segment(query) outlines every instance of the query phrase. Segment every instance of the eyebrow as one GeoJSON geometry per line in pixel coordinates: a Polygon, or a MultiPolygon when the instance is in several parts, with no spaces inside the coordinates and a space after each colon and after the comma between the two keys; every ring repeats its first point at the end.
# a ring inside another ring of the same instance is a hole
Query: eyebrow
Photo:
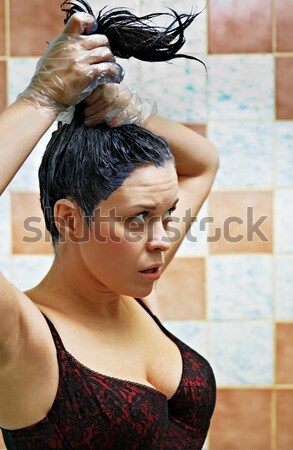
{"type": "MultiPolygon", "coordinates": [[[[146,210],[153,211],[157,209],[157,206],[146,204],[138,204],[131,207],[132,208],[138,208],[146,210]]],[[[179,199],[180,198],[176,199],[172,206],[168,209],[175,207],[179,200],[179,199]]]]}

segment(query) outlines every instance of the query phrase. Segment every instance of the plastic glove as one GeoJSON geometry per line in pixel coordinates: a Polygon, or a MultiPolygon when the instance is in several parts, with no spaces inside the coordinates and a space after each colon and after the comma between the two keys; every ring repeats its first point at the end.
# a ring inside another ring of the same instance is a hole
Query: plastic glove
{"type": "Polygon", "coordinates": [[[140,126],[144,126],[148,119],[157,112],[156,103],[150,100],[142,99],[134,89],[130,89],[124,84],[110,84],[97,87],[94,92],[84,100],[84,123],[88,126],[93,126],[105,122],[111,127],[117,127],[126,124],[136,124],[140,126]]]}
{"type": "Polygon", "coordinates": [[[64,111],[80,102],[100,84],[109,83],[118,83],[122,80],[124,72],[121,66],[116,64],[106,36],[97,34],[88,36],[81,34],[90,32],[96,25],[95,18],[85,13],[79,13],[72,16],[66,25],[63,33],[50,43],[44,55],[38,62],[35,73],[28,87],[18,96],[17,100],[24,101],[46,116],[55,118],[58,113],[64,111]]]}

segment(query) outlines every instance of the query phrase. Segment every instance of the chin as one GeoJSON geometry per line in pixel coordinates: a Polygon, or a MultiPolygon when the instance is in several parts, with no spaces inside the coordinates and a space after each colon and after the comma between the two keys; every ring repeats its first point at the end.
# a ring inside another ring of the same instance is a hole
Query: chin
{"type": "Polygon", "coordinates": [[[138,298],[143,298],[149,295],[153,290],[153,285],[151,285],[147,287],[145,286],[140,286],[140,288],[128,290],[125,290],[125,292],[120,292],[121,295],[124,295],[129,297],[138,298]]]}

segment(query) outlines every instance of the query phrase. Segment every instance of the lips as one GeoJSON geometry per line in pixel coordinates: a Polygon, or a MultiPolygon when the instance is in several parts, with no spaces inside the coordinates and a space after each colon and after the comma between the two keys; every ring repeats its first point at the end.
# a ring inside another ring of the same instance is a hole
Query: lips
{"type": "Polygon", "coordinates": [[[152,283],[156,281],[160,278],[161,274],[160,273],[160,267],[163,265],[161,264],[157,264],[150,266],[143,270],[139,271],[140,275],[143,279],[149,283],[150,282],[152,283]]]}
{"type": "Polygon", "coordinates": [[[143,270],[142,270],[138,272],[145,273],[155,273],[159,271],[159,268],[163,265],[161,264],[154,264],[150,266],[143,270]]]}

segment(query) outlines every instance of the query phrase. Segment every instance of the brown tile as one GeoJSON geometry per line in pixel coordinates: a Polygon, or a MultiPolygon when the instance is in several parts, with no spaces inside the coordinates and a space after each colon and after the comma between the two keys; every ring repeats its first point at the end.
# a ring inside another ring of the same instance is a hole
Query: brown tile
{"type": "Polygon", "coordinates": [[[6,82],[6,62],[2,61],[0,61],[0,111],[2,111],[7,105],[7,96],[6,91],[7,93],[6,82]]]}
{"type": "Polygon", "coordinates": [[[202,135],[202,136],[206,136],[206,124],[194,123],[186,122],[182,124],[194,131],[202,135]]]}
{"type": "Polygon", "coordinates": [[[293,407],[293,390],[278,390],[276,394],[277,396],[277,419],[276,448],[279,450],[292,450],[293,446],[293,431],[292,427],[293,407]]]}
{"type": "Polygon", "coordinates": [[[213,221],[210,225],[209,232],[209,244],[211,253],[251,252],[255,253],[264,252],[272,252],[272,192],[250,191],[229,191],[227,192],[213,192],[209,198],[209,218],[213,221]]]}
{"type": "Polygon", "coordinates": [[[293,0],[275,0],[276,4],[276,14],[277,36],[277,51],[293,51],[293,0]]]}
{"type": "Polygon", "coordinates": [[[272,0],[227,0],[223,1],[215,0],[209,0],[209,53],[223,53],[272,52],[272,0]]]}
{"type": "Polygon", "coordinates": [[[293,119],[293,105],[291,93],[293,89],[293,57],[276,57],[276,113],[277,119],[293,119]]]}
{"type": "Polygon", "coordinates": [[[0,0],[0,55],[3,56],[5,55],[5,0],[0,0]]]}
{"type": "MultiPolygon", "coordinates": [[[[276,344],[276,380],[277,384],[293,384],[293,323],[277,323],[276,344]]],[[[293,407],[292,409],[292,418],[293,416],[293,407]]]]}
{"type": "Polygon", "coordinates": [[[162,318],[164,320],[193,320],[205,318],[205,267],[203,258],[175,258],[167,268],[157,285],[157,291],[162,318]]]}
{"type": "Polygon", "coordinates": [[[12,211],[12,229],[13,251],[14,254],[37,254],[52,253],[52,248],[48,232],[45,231],[45,225],[39,201],[39,194],[37,193],[24,192],[18,193],[14,192],[11,197],[12,211]],[[34,242],[27,242],[27,240],[31,240],[34,242]]]}
{"type": "Polygon", "coordinates": [[[210,448],[214,450],[227,450],[242,449],[267,450],[271,448],[271,391],[262,389],[218,389],[216,406],[210,429],[210,448]]]}
{"type": "Polygon", "coordinates": [[[60,12],[60,6],[61,2],[56,0],[52,0],[45,2],[41,2],[38,0],[31,0],[28,2],[16,0],[10,0],[11,20],[11,56],[34,56],[43,54],[48,42],[49,42],[61,32],[63,28],[64,13],[60,12]]]}

